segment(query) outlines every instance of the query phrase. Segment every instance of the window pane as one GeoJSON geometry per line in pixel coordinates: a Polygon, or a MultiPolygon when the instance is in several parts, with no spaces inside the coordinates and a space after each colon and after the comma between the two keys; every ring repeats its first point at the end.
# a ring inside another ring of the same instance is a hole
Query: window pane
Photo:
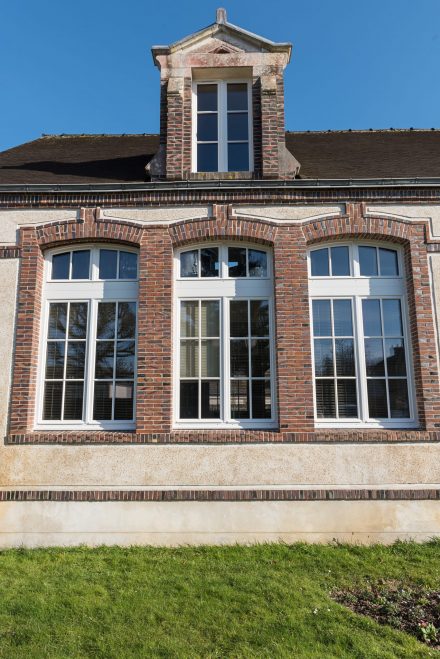
{"type": "Polygon", "coordinates": [[[313,326],[314,336],[331,336],[332,334],[331,321],[330,300],[313,300],[312,306],[313,312],[313,326]]]}
{"type": "Polygon", "coordinates": [[[384,330],[384,336],[402,336],[403,334],[401,307],[400,300],[396,299],[387,299],[383,300],[384,330]]]}
{"type": "Polygon", "coordinates": [[[246,277],[246,248],[230,247],[228,249],[228,259],[229,277],[246,277]]]}
{"type": "Polygon", "coordinates": [[[365,299],[362,301],[364,336],[381,336],[382,334],[381,320],[380,301],[377,299],[365,299]]]}
{"type": "Polygon", "coordinates": [[[65,253],[53,255],[52,260],[52,279],[55,280],[65,279],[69,279],[70,251],[65,253]]]}
{"type": "Polygon", "coordinates": [[[230,367],[232,377],[249,376],[248,340],[234,339],[230,341],[230,367]]]}
{"type": "Polygon", "coordinates": [[[409,405],[407,383],[406,379],[392,379],[388,381],[389,387],[389,391],[391,414],[389,415],[393,418],[410,418],[409,405]]]}
{"type": "Polygon", "coordinates": [[[138,258],[136,253],[128,252],[121,251],[119,259],[119,279],[137,279],[137,258],[138,258]]]}
{"type": "Polygon", "coordinates": [[[386,355],[388,376],[405,376],[406,374],[405,352],[403,339],[385,339],[385,345],[386,355]]]}
{"type": "Polygon", "coordinates": [[[267,277],[267,253],[259,250],[248,249],[248,259],[249,277],[267,277]]]}
{"type": "Polygon", "coordinates": [[[86,338],[87,332],[88,304],[84,302],[82,303],[70,303],[69,324],[69,333],[68,331],[69,338],[74,338],[79,339],[86,338]]]}
{"type": "Polygon", "coordinates": [[[363,276],[377,276],[378,272],[377,263],[377,251],[375,247],[363,246],[359,246],[359,256],[360,274],[363,276]]]}
{"type": "Polygon", "coordinates": [[[383,248],[379,248],[379,252],[380,274],[383,276],[399,276],[398,268],[398,264],[397,251],[383,248]]]}
{"type": "Polygon", "coordinates": [[[90,279],[90,250],[81,250],[79,251],[72,251],[72,279],[90,279]]]}
{"type": "Polygon", "coordinates": [[[180,258],[181,277],[198,277],[198,250],[192,250],[181,253],[180,258]]]}
{"type": "Polygon", "coordinates": [[[235,419],[242,418],[250,418],[249,399],[249,384],[248,380],[231,381],[231,418],[235,419]]]}
{"type": "Polygon", "coordinates": [[[197,87],[198,104],[197,102],[198,111],[217,111],[217,84],[199,84],[197,87]]]}
{"type": "Polygon", "coordinates": [[[313,250],[310,254],[311,268],[311,272],[312,276],[329,276],[329,257],[328,250],[326,247],[325,249],[313,250]]]}
{"type": "Polygon", "coordinates": [[[220,385],[219,381],[214,381],[201,381],[201,417],[205,419],[211,418],[220,419],[220,385]]]}
{"type": "Polygon", "coordinates": [[[86,341],[75,341],[70,343],[69,341],[67,353],[66,376],[67,379],[84,379],[86,345],[86,341]]]}
{"type": "Polygon", "coordinates": [[[211,114],[198,114],[197,123],[197,140],[203,142],[216,142],[218,138],[218,116],[216,112],[211,114]]]}
{"type": "Polygon", "coordinates": [[[131,382],[123,382],[115,382],[115,389],[114,414],[114,420],[133,420],[133,400],[134,384],[131,382]]]}
{"type": "Polygon", "coordinates": [[[45,387],[43,409],[43,420],[61,420],[61,413],[62,399],[63,385],[59,382],[46,382],[45,387]]]}
{"type": "Polygon", "coordinates": [[[383,345],[382,339],[365,339],[365,348],[366,370],[367,376],[385,376],[383,345]]]}
{"type": "Polygon", "coordinates": [[[385,380],[374,379],[376,380],[367,380],[368,394],[369,416],[372,418],[387,418],[388,414],[386,388],[385,380]]]}
{"type": "Polygon", "coordinates": [[[245,143],[228,143],[228,171],[249,171],[249,146],[247,142],[245,143]]]}
{"type": "Polygon", "coordinates": [[[342,246],[338,247],[331,247],[331,253],[332,275],[335,276],[350,276],[349,249],[347,246],[342,246]]]}
{"type": "Polygon", "coordinates": [[[198,172],[218,172],[218,144],[211,144],[197,144],[197,168],[198,172]]]}
{"type": "Polygon", "coordinates": [[[118,253],[117,250],[112,250],[100,249],[99,270],[99,279],[117,279],[117,257],[118,253]]]}
{"type": "Polygon", "coordinates": [[[135,338],[136,322],[136,302],[120,302],[118,305],[118,331],[117,338],[122,339],[135,338]]]}
{"type": "Polygon", "coordinates": [[[317,416],[320,418],[335,418],[336,414],[335,397],[335,389],[333,380],[316,380],[316,396],[317,416]]]}
{"type": "Polygon", "coordinates": [[[201,340],[201,377],[219,377],[220,373],[220,369],[219,360],[220,356],[219,347],[219,340],[217,339],[209,340],[201,340]]]}
{"type": "Polygon", "coordinates": [[[337,380],[338,400],[338,418],[357,417],[357,404],[356,381],[348,379],[344,380],[337,380]]]}
{"type": "Polygon", "coordinates": [[[47,348],[45,379],[63,379],[64,371],[65,342],[48,342],[47,348]]]}
{"type": "Polygon", "coordinates": [[[247,112],[243,113],[232,113],[228,114],[227,120],[228,126],[228,140],[248,140],[248,113],[247,112]]]}
{"type": "Polygon", "coordinates": [[[204,248],[200,250],[201,272],[201,277],[219,277],[219,271],[218,248],[204,248]]]}
{"type": "Polygon", "coordinates": [[[187,382],[184,381],[180,383],[180,418],[184,419],[189,418],[198,419],[198,382],[191,381],[187,382]]]}
{"type": "Polygon", "coordinates": [[[181,377],[198,377],[199,373],[198,358],[198,350],[199,346],[197,340],[187,340],[181,341],[180,360],[180,373],[181,377]]]}
{"type": "Polygon", "coordinates": [[[333,300],[334,332],[335,336],[353,336],[352,311],[352,305],[351,300],[333,300]]]}
{"type": "Polygon", "coordinates": [[[115,335],[115,324],[116,304],[113,302],[109,303],[105,302],[101,302],[98,306],[97,335],[97,339],[112,339],[115,335]]]}
{"type": "Polygon", "coordinates": [[[49,317],[48,338],[51,339],[64,339],[66,334],[67,308],[67,303],[50,303],[49,317]]]}
{"type": "Polygon", "coordinates": [[[96,343],[95,370],[95,378],[100,379],[109,379],[113,378],[114,356],[114,341],[100,341],[96,343]]]}
{"type": "Polygon", "coordinates": [[[228,111],[247,110],[248,108],[248,87],[246,83],[229,83],[227,86],[227,106],[228,111]]]}
{"type": "Polygon", "coordinates": [[[219,312],[220,304],[218,300],[213,301],[201,301],[201,336],[206,337],[219,337],[219,312]]]}
{"type": "Polygon", "coordinates": [[[262,380],[252,380],[252,417],[256,419],[271,418],[271,400],[270,381],[268,380],[260,381],[262,380]]]}
{"type": "Polygon", "coordinates": [[[338,376],[355,376],[354,343],[353,339],[336,339],[335,342],[336,366],[336,372],[338,376]]]}
{"type": "Polygon", "coordinates": [[[333,350],[332,339],[315,339],[314,342],[315,376],[334,376],[333,350]]]}
{"type": "Polygon", "coordinates": [[[81,420],[83,415],[82,411],[83,407],[83,382],[67,382],[65,386],[64,415],[64,420],[81,420]]]}
{"type": "Polygon", "coordinates": [[[253,300],[250,302],[251,316],[251,336],[269,336],[269,304],[268,300],[253,300]]]}
{"type": "Polygon", "coordinates": [[[130,378],[134,377],[135,359],[135,341],[117,341],[116,366],[116,378],[130,378]]]}
{"type": "Polygon", "coordinates": [[[237,337],[248,336],[248,302],[244,299],[239,301],[230,301],[230,337],[237,337]]]}
{"type": "Polygon", "coordinates": [[[251,361],[252,377],[270,377],[270,351],[269,340],[265,339],[254,340],[251,341],[251,361]]]}
{"type": "Polygon", "coordinates": [[[181,337],[197,337],[199,333],[199,303],[196,301],[181,301],[181,310],[180,331],[181,337]]]}
{"type": "Polygon", "coordinates": [[[112,420],[112,402],[113,384],[110,382],[95,382],[94,395],[94,405],[93,418],[96,420],[112,420]]]}

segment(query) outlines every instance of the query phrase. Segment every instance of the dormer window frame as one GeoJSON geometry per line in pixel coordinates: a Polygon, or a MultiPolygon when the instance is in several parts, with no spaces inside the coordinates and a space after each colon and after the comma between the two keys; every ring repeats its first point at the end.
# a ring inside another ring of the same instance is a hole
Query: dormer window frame
{"type": "Polygon", "coordinates": [[[222,78],[193,79],[192,88],[192,173],[223,174],[239,171],[249,173],[254,171],[253,124],[252,89],[252,80],[248,78],[237,78],[233,77],[222,78]],[[247,84],[248,140],[228,140],[228,115],[245,112],[245,110],[228,110],[227,97],[228,84],[247,84]],[[198,87],[204,85],[217,85],[217,140],[199,140],[197,132],[199,114],[215,114],[215,111],[199,111],[198,94],[198,87]],[[198,144],[218,144],[218,170],[199,171],[198,156],[198,144]],[[228,144],[242,144],[248,142],[248,169],[228,169],[228,144]]]}

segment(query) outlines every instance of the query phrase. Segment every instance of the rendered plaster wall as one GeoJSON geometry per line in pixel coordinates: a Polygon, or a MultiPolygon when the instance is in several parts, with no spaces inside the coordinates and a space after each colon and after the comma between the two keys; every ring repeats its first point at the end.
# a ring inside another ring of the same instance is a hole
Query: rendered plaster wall
{"type": "Polygon", "coordinates": [[[6,433],[8,413],[9,393],[12,371],[12,360],[14,340],[14,331],[18,274],[19,263],[18,259],[6,259],[0,261],[0,439],[0,448],[2,444],[1,440],[6,433]]]}

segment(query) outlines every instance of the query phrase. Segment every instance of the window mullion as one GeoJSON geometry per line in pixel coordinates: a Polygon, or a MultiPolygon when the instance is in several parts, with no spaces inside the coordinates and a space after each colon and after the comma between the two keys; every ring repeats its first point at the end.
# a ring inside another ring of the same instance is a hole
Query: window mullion
{"type": "Polygon", "coordinates": [[[250,299],[247,300],[248,312],[248,394],[249,416],[250,420],[253,418],[252,399],[252,371],[251,348],[252,343],[251,330],[251,319],[250,315],[251,311],[251,306],[250,299]]]}
{"type": "Polygon", "coordinates": [[[86,422],[89,423],[93,421],[93,405],[95,370],[96,338],[97,316],[98,301],[92,298],[89,302],[89,317],[86,348],[86,364],[85,373],[87,380],[85,384],[85,409],[84,414],[86,422]]]}
{"type": "Polygon", "coordinates": [[[221,353],[222,357],[221,374],[223,381],[221,384],[221,389],[223,396],[222,418],[228,423],[231,419],[230,383],[230,343],[229,320],[229,311],[230,299],[225,297],[221,297],[223,314],[222,315],[222,328],[221,353]]]}
{"type": "Polygon", "coordinates": [[[218,129],[218,148],[219,168],[219,172],[228,172],[227,145],[227,83],[221,80],[218,84],[218,122],[219,120],[218,129]]]}

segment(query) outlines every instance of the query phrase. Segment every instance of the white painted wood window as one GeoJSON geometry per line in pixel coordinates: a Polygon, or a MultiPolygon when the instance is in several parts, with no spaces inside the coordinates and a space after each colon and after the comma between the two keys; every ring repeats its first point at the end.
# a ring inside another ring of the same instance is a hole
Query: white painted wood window
{"type": "Polygon", "coordinates": [[[46,256],[39,377],[39,392],[37,410],[37,428],[44,429],[133,429],[135,417],[136,347],[136,329],[138,286],[138,256],[135,250],[124,247],[82,245],[71,249],[64,248],[51,251],[46,256]]]}
{"type": "Polygon", "coordinates": [[[361,427],[408,428],[417,426],[409,333],[403,258],[400,247],[373,243],[339,243],[317,246],[309,251],[309,275],[310,315],[314,377],[315,414],[317,427],[361,427]]]}
{"type": "Polygon", "coordinates": [[[193,82],[193,172],[218,172],[239,171],[244,172],[253,171],[252,104],[251,85],[249,81],[231,80],[193,82]]]}
{"type": "Polygon", "coordinates": [[[238,243],[195,246],[178,251],[175,256],[175,383],[174,410],[175,426],[189,428],[219,428],[223,427],[260,428],[276,426],[276,415],[273,331],[273,285],[271,253],[257,246],[245,245],[238,243]]]}

